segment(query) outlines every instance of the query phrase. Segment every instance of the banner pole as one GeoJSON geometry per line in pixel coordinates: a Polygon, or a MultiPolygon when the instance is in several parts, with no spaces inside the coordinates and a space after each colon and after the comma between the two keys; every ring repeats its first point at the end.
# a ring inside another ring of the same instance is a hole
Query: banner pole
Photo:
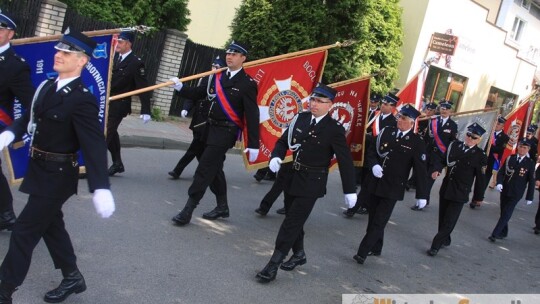
{"type": "MultiPolygon", "coordinates": [[[[452,116],[457,116],[462,115],[479,112],[488,112],[497,110],[500,108],[486,108],[482,109],[471,110],[467,111],[459,112],[449,115],[452,116]]],[[[432,116],[420,118],[418,118],[418,121],[428,120],[434,118],[438,117],[440,115],[432,115],[432,116]]]]}
{"type": "MultiPolygon", "coordinates": [[[[290,53],[275,56],[261,59],[253,61],[247,62],[242,66],[246,68],[262,64],[300,56],[308,54],[327,50],[332,48],[339,47],[345,47],[350,45],[354,43],[354,41],[346,41],[342,43],[338,42],[334,44],[290,53]]],[[[134,95],[150,91],[175,84],[173,81],[168,81],[163,83],[162,83],[132,91],[110,97],[109,100],[112,101],[134,95]]],[[[219,69],[205,72],[185,77],[180,79],[181,82],[185,82],[218,73],[226,69],[226,67],[219,69]]]]}

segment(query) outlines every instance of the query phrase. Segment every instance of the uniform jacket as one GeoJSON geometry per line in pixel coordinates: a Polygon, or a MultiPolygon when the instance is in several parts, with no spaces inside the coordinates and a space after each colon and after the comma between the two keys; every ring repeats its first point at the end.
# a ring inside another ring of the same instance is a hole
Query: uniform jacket
{"type": "MultiPolygon", "coordinates": [[[[277,141],[274,149],[271,158],[278,157],[284,160],[288,147],[288,134],[292,131],[292,144],[301,144],[300,148],[293,152],[293,159],[302,165],[314,168],[327,169],[334,155],[336,156],[342,181],[342,186],[344,194],[356,192],[355,183],[355,172],[351,153],[346,141],[344,128],[335,120],[328,115],[325,116],[316,124],[314,129],[310,132],[310,125],[312,116],[310,112],[299,113],[295,124],[290,126],[277,141]]],[[[318,171],[294,170],[294,164],[285,182],[285,190],[289,195],[304,197],[323,197],[326,193],[326,188],[328,171],[318,171]]]]}
{"type": "Polygon", "coordinates": [[[440,196],[448,200],[465,203],[469,200],[469,195],[472,189],[473,182],[475,183],[473,197],[473,201],[482,201],[484,197],[485,185],[485,172],[487,165],[487,157],[484,151],[477,146],[475,146],[465,151],[463,149],[465,145],[462,141],[455,140],[450,146],[443,158],[436,165],[435,170],[441,172],[444,166],[448,166],[447,170],[440,189],[440,196]]]}
{"type": "Polygon", "coordinates": [[[410,131],[398,141],[396,139],[398,131],[397,127],[386,127],[380,133],[375,142],[367,152],[366,161],[369,169],[378,164],[383,168],[383,174],[382,178],[376,178],[373,176],[370,186],[370,192],[380,197],[397,200],[403,200],[405,191],[405,187],[412,167],[416,175],[416,198],[421,199],[427,199],[428,195],[426,185],[427,172],[426,167],[426,156],[425,145],[421,137],[412,130],[410,131]]]}
{"type": "MultiPolygon", "coordinates": [[[[91,193],[96,189],[109,189],[109,182],[107,170],[107,151],[105,139],[98,120],[98,106],[94,97],[84,86],[80,78],[77,78],[55,93],[56,83],[52,80],[47,80],[47,84],[40,91],[33,107],[35,128],[32,146],[47,152],[67,154],[76,152],[80,149],[84,157],[89,187],[91,193]]],[[[27,172],[20,189],[24,193],[48,197],[65,199],[73,194],[77,193],[79,166],[68,162],[58,162],[38,160],[30,158],[27,172]]],[[[27,127],[30,117],[28,110],[25,115],[15,121],[12,126],[8,127],[17,136],[21,136],[27,131],[27,127]]]]}
{"type": "MultiPolygon", "coordinates": [[[[197,100],[185,99],[184,101],[183,110],[185,110],[192,113],[192,118],[189,127],[193,132],[193,137],[199,139],[203,136],[210,107],[210,102],[205,98],[197,100]]],[[[205,77],[200,79],[198,86],[201,86],[207,88],[209,77],[205,77]]]]}
{"type": "MultiPolygon", "coordinates": [[[[244,122],[247,126],[248,137],[247,148],[259,149],[259,109],[257,103],[257,84],[242,68],[235,76],[230,79],[226,78],[225,73],[222,73],[221,83],[226,96],[236,113],[244,122]]],[[[238,127],[225,127],[208,124],[208,133],[207,144],[232,147],[237,139],[238,127]]],[[[207,86],[200,86],[198,87],[183,87],[179,93],[183,97],[196,100],[207,98],[207,86]]],[[[214,121],[225,122],[232,122],[221,108],[216,99],[207,102],[211,102],[208,117],[214,121]]],[[[215,86],[211,84],[211,94],[215,94],[215,86]]],[[[215,82],[216,77],[213,77],[212,83],[215,82]]]]}
{"type": "MultiPolygon", "coordinates": [[[[391,126],[395,126],[397,125],[397,121],[394,115],[392,114],[386,116],[383,120],[383,116],[379,109],[376,113],[376,115],[380,115],[375,119],[378,120],[379,126],[379,132],[386,127],[391,126]]],[[[373,135],[373,130],[372,128],[375,123],[375,121],[373,121],[373,123],[369,125],[367,129],[366,128],[366,133],[370,135],[373,135]]]]}
{"type": "Polygon", "coordinates": [[[433,172],[434,162],[442,162],[441,158],[444,158],[444,153],[440,150],[435,141],[434,132],[435,132],[432,127],[432,121],[435,120],[437,121],[437,134],[446,148],[452,141],[456,140],[458,131],[458,127],[455,121],[449,117],[444,125],[442,125],[442,119],[440,116],[430,119],[428,126],[428,131],[426,137],[427,141],[428,161],[428,165],[430,169],[430,172],[433,172]]]}
{"type": "Polygon", "coordinates": [[[529,138],[529,142],[531,143],[531,147],[529,151],[529,155],[532,160],[536,162],[537,158],[538,140],[535,136],[532,136],[530,140],[529,138]]]}
{"type": "Polygon", "coordinates": [[[501,161],[503,154],[504,150],[509,140],[509,136],[502,131],[500,133],[495,136],[495,144],[492,143],[489,151],[488,160],[487,166],[488,170],[492,170],[495,162],[495,155],[493,154],[497,154],[498,156],[497,160],[501,161]]]}
{"type": "MultiPolygon", "coordinates": [[[[111,90],[110,95],[113,96],[124,93],[143,88],[149,86],[146,78],[144,62],[132,52],[125,58],[120,63],[116,63],[119,55],[117,54],[114,59],[111,81],[111,90]]],[[[124,117],[131,113],[131,97],[125,97],[127,98],[111,101],[109,105],[109,116],[118,117],[124,117]]],[[[146,92],[139,95],[141,102],[141,114],[150,114],[150,92],[146,92]]]]}
{"type": "Polygon", "coordinates": [[[517,159],[517,154],[507,157],[497,176],[497,184],[502,184],[503,188],[502,195],[517,199],[522,199],[526,186],[527,188],[526,200],[533,200],[535,185],[535,162],[528,157],[523,158],[518,164],[517,159]]]}
{"type": "Polygon", "coordinates": [[[15,97],[19,100],[24,109],[28,109],[30,106],[34,92],[34,87],[31,80],[30,69],[27,63],[19,56],[15,52],[11,46],[7,50],[0,54],[0,132],[13,121],[13,105],[15,97]]]}

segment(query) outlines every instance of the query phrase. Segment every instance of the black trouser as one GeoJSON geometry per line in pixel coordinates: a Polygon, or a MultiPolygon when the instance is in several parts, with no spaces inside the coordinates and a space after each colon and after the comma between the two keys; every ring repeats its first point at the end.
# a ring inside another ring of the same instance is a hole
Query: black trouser
{"type": "Polygon", "coordinates": [[[42,197],[34,195],[30,195],[27,203],[23,210],[20,214],[13,228],[11,235],[9,248],[7,253],[0,268],[0,281],[11,284],[15,286],[20,286],[23,282],[30,267],[32,252],[42,237],[52,258],[55,269],[76,269],[76,258],[70,237],[65,227],[61,208],[67,199],[51,198],[42,197]]]}
{"type": "Polygon", "coordinates": [[[292,167],[292,162],[288,162],[282,164],[279,171],[277,173],[276,178],[271,188],[263,198],[260,204],[260,206],[263,210],[268,211],[283,191],[286,177],[292,167]]]}
{"type": "Polygon", "coordinates": [[[190,145],[173,170],[173,171],[179,175],[181,175],[183,171],[195,157],[198,161],[202,155],[206,143],[199,138],[194,138],[190,144],[190,145]]]}
{"type": "Polygon", "coordinates": [[[371,172],[371,169],[364,167],[363,166],[363,170],[361,186],[359,191],[357,195],[357,199],[356,203],[354,207],[347,209],[355,213],[361,208],[368,208],[368,203],[370,195],[369,192],[369,188],[370,180],[371,180],[373,176],[371,172]]]}
{"type": "Polygon", "coordinates": [[[448,200],[441,197],[439,199],[439,219],[438,232],[435,236],[432,242],[431,249],[439,250],[443,245],[449,245],[451,241],[451,232],[453,231],[458,220],[464,204],[464,202],[460,202],[448,200]]]}
{"type": "Polygon", "coordinates": [[[539,200],[539,204],[535,218],[535,227],[536,229],[540,229],[540,198],[539,200]]]}
{"type": "Polygon", "coordinates": [[[122,121],[124,117],[110,116],[109,115],[107,123],[107,134],[106,138],[107,146],[108,150],[110,151],[113,164],[122,164],[121,153],[121,145],[119,136],[118,131],[119,126],[122,121]]]}
{"type": "Polygon", "coordinates": [[[285,198],[285,205],[286,213],[285,218],[280,227],[275,243],[275,249],[282,253],[286,256],[292,248],[294,254],[295,253],[304,248],[303,239],[304,241],[304,232],[303,227],[311,212],[318,197],[299,197],[290,195],[285,192],[284,194],[285,198]]]}
{"type": "Polygon", "coordinates": [[[199,160],[199,163],[195,172],[193,181],[188,190],[188,194],[191,200],[198,202],[202,199],[207,188],[211,185],[212,190],[218,198],[226,198],[227,194],[226,178],[222,168],[226,157],[226,153],[229,149],[228,147],[213,145],[206,145],[202,154],[199,160]]]}
{"type": "Polygon", "coordinates": [[[380,252],[382,251],[384,235],[384,229],[390,218],[397,200],[394,199],[384,198],[370,193],[368,204],[368,213],[369,211],[368,224],[366,229],[366,233],[359,246],[357,255],[363,257],[367,257],[368,252],[380,252]]]}
{"type": "Polygon", "coordinates": [[[518,202],[519,202],[520,198],[516,198],[504,196],[501,192],[500,199],[500,217],[492,233],[492,236],[499,237],[506,237],[508,234],[508,223],[518,202]]]}
{"type": "Polygon", "coordinates": [[[13,211],[13,198],[9,184],[1,168],[1,159],[0,162],[0,213],[3,213],[9,211],[13,211]]]}

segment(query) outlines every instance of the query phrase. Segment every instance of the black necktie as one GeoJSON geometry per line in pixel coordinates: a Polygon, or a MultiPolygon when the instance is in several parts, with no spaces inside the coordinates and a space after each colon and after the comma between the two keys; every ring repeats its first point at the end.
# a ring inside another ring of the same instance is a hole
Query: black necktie
{"type": "Polygon", "coordinates": [[[402,138],[403,134],[401,131],[399,131],[397,136],[397,140],[400,140],[402,138]]]}
{"type": "Polygon", "coordinates": [[[120,64],[122,60],[122,56],[120,55],[119,54],[116,64],[120,64]]]}
{"type": "Polygon", "coordinates": [[[310,131],[313,131],[315,127],[316,123],[316,119],[314,118],[313,118],[310,125],[310,131]]]}
{"type": "Polygon", "coordinates": [[[521,157],[517,157],[517,163],[519,164],[521,162],[522,158],[521,157]]]}

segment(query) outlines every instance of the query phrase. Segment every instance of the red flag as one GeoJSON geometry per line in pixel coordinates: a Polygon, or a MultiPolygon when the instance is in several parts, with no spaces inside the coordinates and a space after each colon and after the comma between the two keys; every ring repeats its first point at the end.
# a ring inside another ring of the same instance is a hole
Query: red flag
{"type": "Polygon", "coordinates": [[[420,71],[396,94],[400,99],[396,107],[398,112],[402,105],[406,103],[410,103],[414,105],[417,110],[421,110],[422,106],[422,98],[425,80],[428,70],[425,64],[420,71]]]}
{"type": "Polygon", "coordinates": [[[503,130],[510,138],[510,139],[505,148],[501,162],[502,165],[506,158],[514,153],[518,142],[523,137],[524,129],[526,123],[527,113],[529,109],[529,102],[525,102],[520,105],[513,111],[506,116],[507,121],[504,126],[503,130]]]}
{"type": "MultiPolygon", "coordinates": [[[[367,78],[353,79],[329,85],[337,90],[333,105],[329,112],[330,116],[342,124],[346,131],[346,135],[347,143],[350,147],[354,162],[357,167],[363,165],[363,152],[365,133],[365,127],[367,123],[367,114],[370,90],[370,77],[367,78]]],[[[331,163],[331,167],[336,166],[336,159],[334,158],[331,163]]]]}
{"type": "MultiPolygon", "coordinates": [[[[307,109],[302,100],[307,97],[320,79],[323,71],[327,55],[327,50],[300,56],[262,64],[246,68],[246,72],[258,83],[258,95],[257,100],[260,112],[260,122],[259,129],[260,145],[258,159],[253,163],[249,163],[244,153],[244,162],[248,170],[266,167],[271,153],[277,140],[288,126],[293,117],[298,113],[307,109]]],[[[245,143],[247,132],[243,132],[243,143],[245,143]]]]}

